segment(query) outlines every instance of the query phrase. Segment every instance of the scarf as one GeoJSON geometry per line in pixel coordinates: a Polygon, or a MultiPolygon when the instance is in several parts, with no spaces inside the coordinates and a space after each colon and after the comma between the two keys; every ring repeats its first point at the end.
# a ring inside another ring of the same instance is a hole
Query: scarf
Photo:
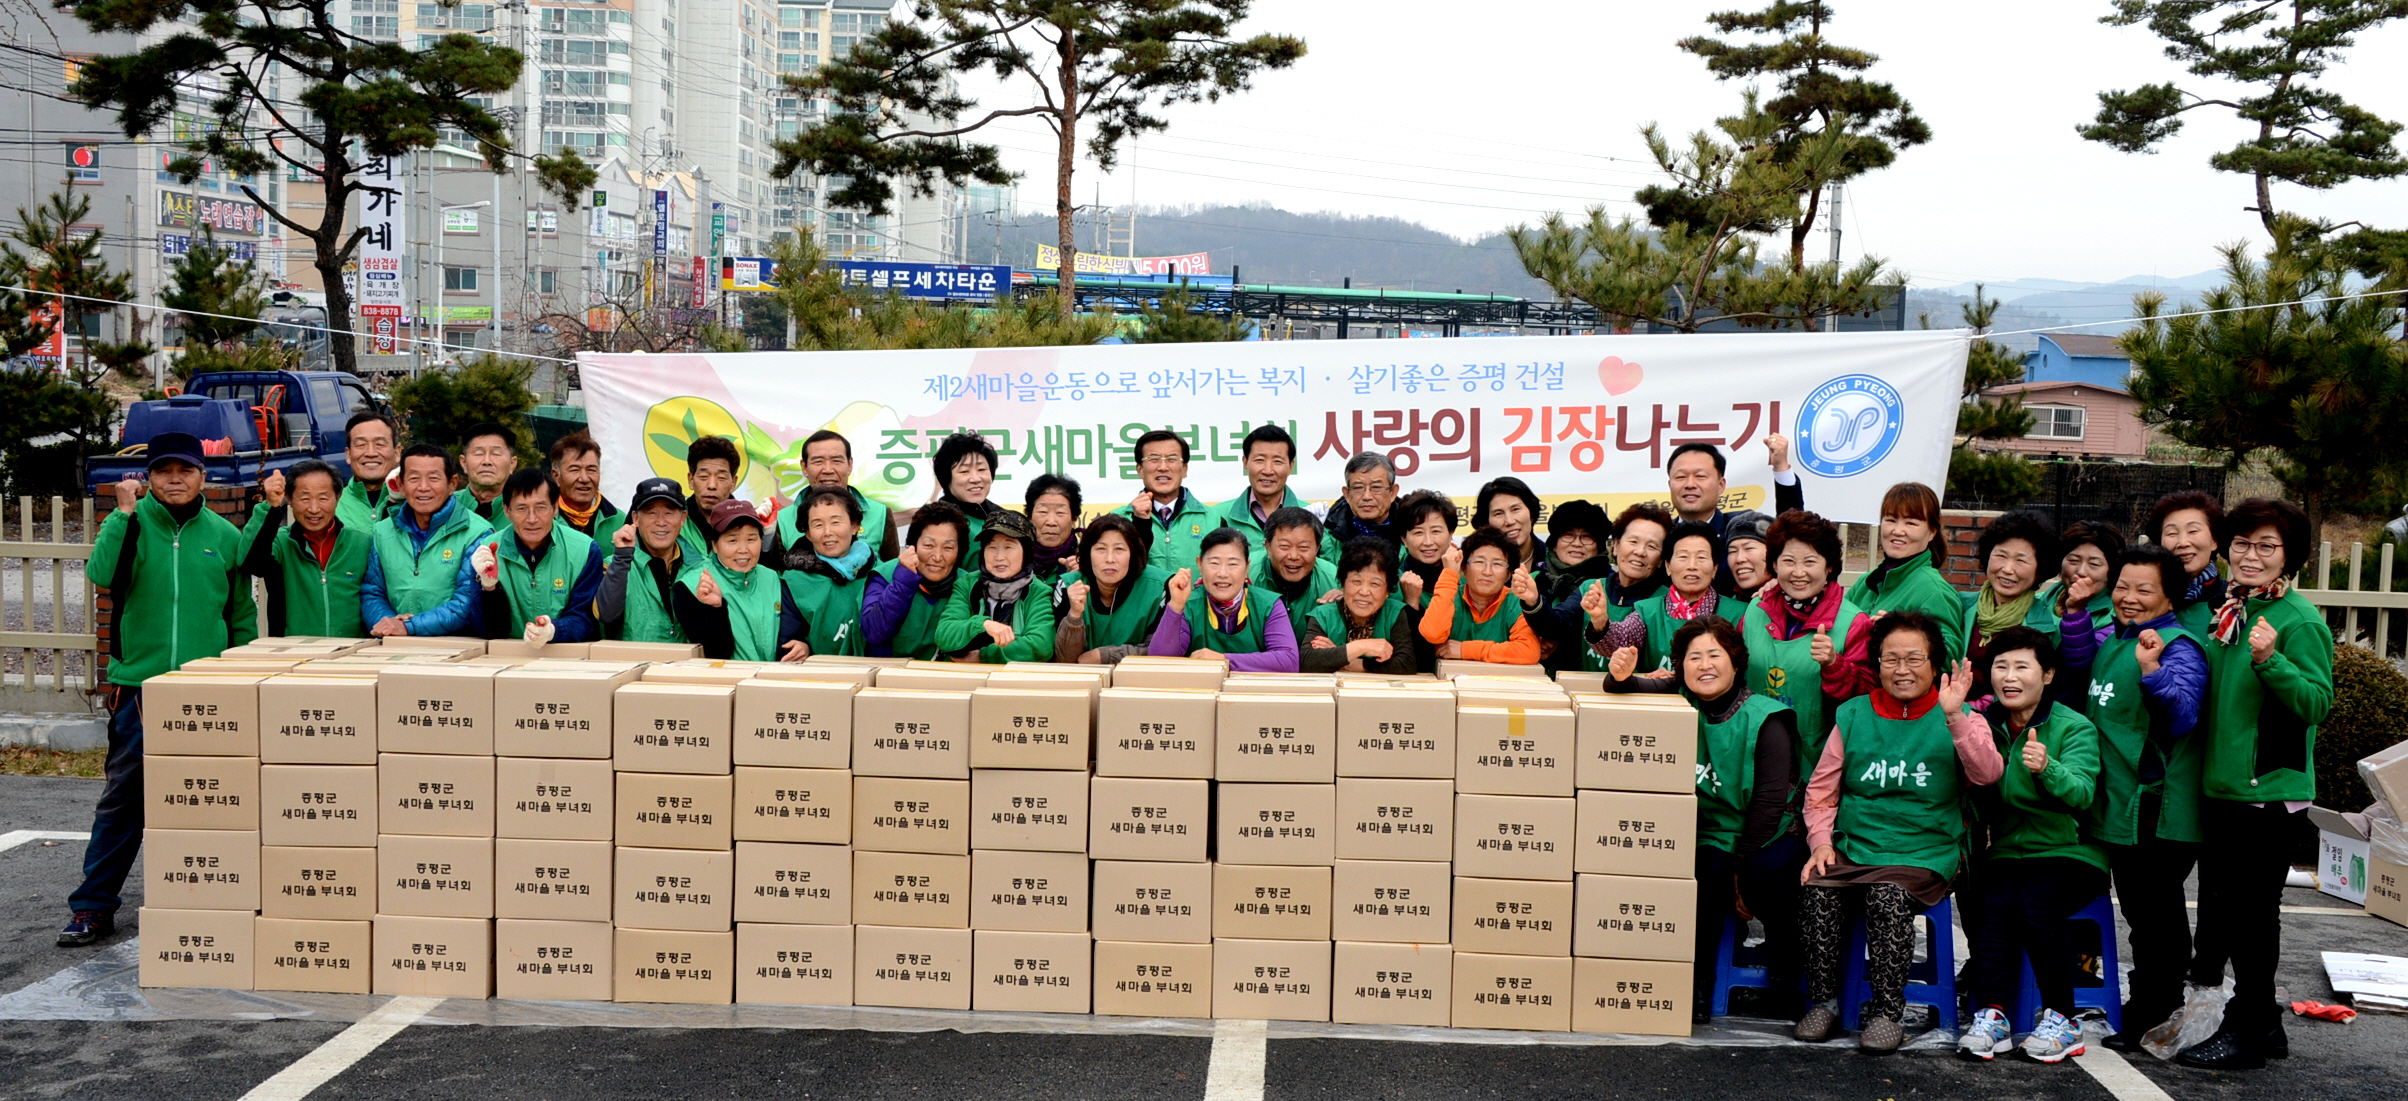
{"type": "Polygon", "coordinates": [[[2206,595],[2213,584],[2219,580],[2219,574],[2213,559],[2210,564],[2189,581],[2183,601],[2185,603],[2196,602],[2206,595]]]}
{"type": "Polygon", "coordinates": [[[1665,591],[1667,613],[1674,619],[1684,621],[1692,620],[1713,614],[1718,601],[1718,594],[1710,587],[1693,601],[1683,597],[1677,588],[1668,586],[1665,591]]]}
{"type": "MultiPolygon", "coordinates": [[[[2252,599],[2269,601],[2282,599],[2290,591],[2288,578],[2278,578],[2267,585],[2254,588],[2235,584],[2228,587],[2224,601],[2214,612],[2212,637],[2220,643],[2231,645],[2243,638],[2241,626],[2245,618],[2246,602],[2252,599]]],[[[2213,575],[2213,566],[2202,575],[2213,575]]]]}
{"type": "Polygon", "coordinates": [[[2002,602],[1998,599],[1991,583],[1985,580],[1979,591],[1973,611],[1976,630],[1983,639],[1995,638],[2001,633],[2024,622],[2035,602],[2037,589],[2028,589],[2021,596],[2002,602]]]}
{"type": "Polygon", "coordinates": [[[1077,555],[1079,544],[1078,532],[1074,530],[1059,547],[1046,547],[1032,539],[1025,545],[1031,571],[1042,576],[1050,576],[1062,573],[1064,560],[1077,555]]]}
{"type": "Polygon", "coordinates": [[[556,503],[562,517],[567,520],[572,527],[582,531],[589,531],[602,506],[602,499],[598,496],[590,507],[581,510],[576,508],[564,496],[556,503]]]}
{"type": "Polygon", "coordinates": [[[1836,625],[1838,610],[1844,598],[1845,586],[1835,582],[1826,585],[1819,593],[1802,601],[1790,600],[1776,583],[1767,583],[1755,603],[1765,611],[1770,632],[1777,641],[1791,641],[1818,628],[1828,629],[1836,625]]]}
{"type": "Polygon", "coordinates": [[[973,598],[979,605],[986,618],[1000,620],[1008,618],[1010,612],[1024,597],[1035,579],[1035,573],[1024,566],[1018,574],[1010,578],[1001,578],[982,574],[973,598]]]}
{"type": "Polygon", "coordinates": [[[918,590],[934,603],[941,604],[949,598],[961,571],[957,565],[942,581],[931,581],[922,576],[918,590]]]}
{"type": "Polygon", "coordinates": [[[1208,608],[1217,629],[1226,634],[1237,634],[1244,626],[1249,614],[1249,606],[1242,589],[1238,595],[1230,604],[1225,605],[1206,596],[1208,608]]]}
{"type": "Polygon", "coordinates": [[[845,582],[851,582],[870,561],[874,553],[874,548],[868,540],[856,538],[844,555],[833,558],[814,552],[814,556],[832,570],[845,582]]]}
{"type": "Polygon", "coordinates": [[[171,505],[161,501],[161,506],[179,526],[188,523],[194,519],[205,505],[205,498],[197,494],[193,499],[180,505],[171,505]]]}

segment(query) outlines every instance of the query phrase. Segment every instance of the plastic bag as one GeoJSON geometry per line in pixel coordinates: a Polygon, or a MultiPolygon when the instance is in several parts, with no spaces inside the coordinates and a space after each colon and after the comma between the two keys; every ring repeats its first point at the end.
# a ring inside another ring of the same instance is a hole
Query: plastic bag
{"type": "Polygon", "coordinates": [[[2232,985],[2229,980],[2216,988],[2188,984],[2184,1005],[2162,1023],[2143,1035],[2141,1048],[2161,1060],[2170,1060],[2179,1052],[2204,1041],[2214,1034],[2221,1025],[2225,1006],[2232,995],[2232,985]]]}

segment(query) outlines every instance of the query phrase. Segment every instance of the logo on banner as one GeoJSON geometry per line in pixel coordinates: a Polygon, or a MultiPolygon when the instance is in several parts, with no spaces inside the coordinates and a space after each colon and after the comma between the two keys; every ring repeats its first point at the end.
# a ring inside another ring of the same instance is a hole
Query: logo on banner
{"type": "Polygon", "coordinates": [[[1827,381],[1809,394],[1798,415],[1799,461],[1808,471],[1824,477],[1844,478],[1862,473],[1886,459],[1902,435],[1905,410],[1903,398],[1891,384],[1870,375],[1852,374],[1827,381]]]}

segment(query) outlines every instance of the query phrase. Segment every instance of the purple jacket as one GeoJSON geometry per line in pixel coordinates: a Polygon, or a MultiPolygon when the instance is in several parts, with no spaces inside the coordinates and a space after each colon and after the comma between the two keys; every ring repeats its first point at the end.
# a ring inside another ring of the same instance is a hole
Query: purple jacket
{"type": "Polygon", "coordinates": [[[916,572],[898,562],[894,567],[892,583],[871,570],[866,583],[860,617],[863,635],[870,656],[892,656],[893,639],[910,612],[912,600],[918,597],[922,579],[916,572]]]}
{"type": "MultiPolygon", "coordinates": [[[[1265,650],[1257,653],[1225,655],[1232,672],[1299,672],[1300,658],[1295,635],[1282,604],[1271,600],[1264,630],[1265,650]]],[[[1155,656],[1186,657],[1192,652],[1191,632],[1186,615],[1165,610],[1149,643],[1148,654],[1155,656]]],[[[1194,591],[1189,599],[1209,599],[1200,591],[1194,591]]]]}
{"type": "MultiPolygon", "coordinates": [[[[2185,638],[2172,641],[2162,653],[2159,670],[2140,679],[2144,695],[2169,721],[2169,734],[2182,738],[2196,728],[2210,676],[2203,651],[2195,641],[2185,638]]],[[[2170,613],[2136,626],[2115,625],[2093,631],[2087,610],[2062,619],[2062,656],[2070,671],[2087,676],[2106,637],[2133,638],[2144,630],[2178,627],[2177,617],[2170,613]]]]}

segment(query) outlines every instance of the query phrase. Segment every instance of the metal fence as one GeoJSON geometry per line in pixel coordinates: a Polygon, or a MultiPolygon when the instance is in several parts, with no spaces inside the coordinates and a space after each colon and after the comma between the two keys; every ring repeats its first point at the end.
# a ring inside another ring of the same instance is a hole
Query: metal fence
{"type": "Polygon", "coordinates": [[[5,585],[6,620],[0,624],[0,658],[5,660],[7,674],[26,688],[39,688],[47,675],[49,689],[62,692],[79,690],[95,682],[98,644],[94,592],[83,575],[82,563],[90,557],[94,510],[90,499],[78,502],[79,510],[72,513],[64,497],[49,497],[46,522],[38,522],[34,497],[19,497],[13,540],[0,539],[0,583],[5,585]]]}
{"type": "Polygon", "coordinates": [[[1948,497],[1946,508],[1978,511],[2031,510],[2049,517],[2057,531],[2079,520],[2113,524],[2130,539],[2141,537],[2151,506],[2161,497],[2180,490],[2198,489],[2220,500],[2226,495],[2228,472],[2220,466],[2067,461],[2037,461],[2033,464],[2043,473],[2044,489],[2038,497],[2022,503],[1992,502],[1977,498],[1948,497]]]}
{"type": "Polygon", "coordinates": [[[2408,651],[2408,615],[2395,614],[2408,611],[2408,593],[2395,588],[2395,546],[2389,542],[2372,549],[2361,543],[2351,543],[2345,561],[2336,561],[2334,543],[2322,542],[2312,567],[2302,571],[2298,583],[2301,593],[2323,610],[2339,641],[2366,647],[2385,659],[2408,651]]]}

